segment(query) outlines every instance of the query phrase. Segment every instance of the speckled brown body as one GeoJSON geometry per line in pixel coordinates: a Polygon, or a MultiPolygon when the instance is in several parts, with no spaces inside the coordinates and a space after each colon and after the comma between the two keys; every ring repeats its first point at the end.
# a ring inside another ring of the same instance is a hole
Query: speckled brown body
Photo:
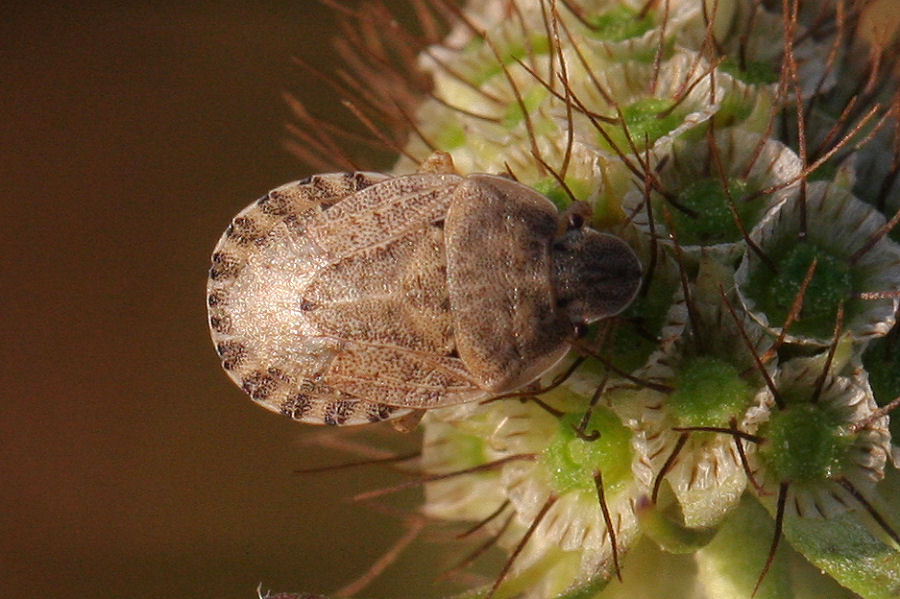
{"type": "Polygon", "coordinates": [[[640,266],[630,249],[617,238],[587,229],[594,243],[591,254],[607,252],[600,284],[590,291],[603,303],[599,314],[574,314],[563,306],[562,296],[585,292],[568,272],[583,265],[564,254],[554,265],[555,247],[568,252],[558,235],[559,214],[549,200],[525,186],[497,176],[426,173],[397,177],[368,173],[324,174],[277,188],[239,213],[222,237],[213,255],[208,286],[209,320],[214,344],[230,377],[259,404],[304,422],[350,425],[398,417],[405,413],[481,399],[529,383],[554,365],[568,352],[573,321],[589,321],[620,311],[631,301],[640,280],[640,266]]]}

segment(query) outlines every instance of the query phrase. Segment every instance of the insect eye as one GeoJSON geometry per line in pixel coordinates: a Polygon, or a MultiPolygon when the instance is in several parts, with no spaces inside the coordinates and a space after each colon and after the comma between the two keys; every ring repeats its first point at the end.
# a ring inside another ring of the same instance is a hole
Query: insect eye
{"type": "Polygon", "coordinates": [[[583,322],[573,322],[573,334],[575,339],[580,339],[585,337],[588,331],[588,325],[583,322]]]}
{"type": "Polygon", "coordinates": [[[568,230],[579,229],[584,225],[584,216],[578,213],[573,213],[569,214],[568,221],[568,230]]]}

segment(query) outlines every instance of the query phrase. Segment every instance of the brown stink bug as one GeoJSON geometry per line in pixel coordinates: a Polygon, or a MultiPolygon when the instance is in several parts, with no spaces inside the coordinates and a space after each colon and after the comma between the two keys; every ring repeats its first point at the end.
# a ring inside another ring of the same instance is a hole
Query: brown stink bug
{"type": "Polygon", "coordinates": [[[448,155],[435,155],[418,174],[395,176],[362,172],[317,175],[278,187],[239,213],[222,236],[212,256],[207,297],[212,338],[227,373],[249,396],[267,408],[305,422],[348,425],[379,421],[429,409],[467,402],[514,390],[538,378],[566,356],[576,328],[622,311],[633,299],[641,279],[640,263],[630,248],[617,237],[587,228],[575,212],[560,215],[550,200],[526,186],[498,175],[454,175],[448,155]]]}

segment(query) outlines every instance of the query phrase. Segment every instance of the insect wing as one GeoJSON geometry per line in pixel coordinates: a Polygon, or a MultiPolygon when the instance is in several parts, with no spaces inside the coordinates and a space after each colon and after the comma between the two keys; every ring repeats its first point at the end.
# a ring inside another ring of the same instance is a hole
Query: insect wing
{"type": "Polygon", "coordinates": [[[227,372],[240,387],[264,407],[306,422],[334,424],[357,424],[402,416],[411,407],[430,407],[469,400],[479,394],[459,360],[445,356],[454,350],[447,339],[449,303],[440,299],[445,286],[441,221],[445,215],[450,193],[461,179],[453,175],[414,175],[394,178],[364,173],[313,176],[310,180],[282,186],[239,214],[220,241],[213,258],[208,290],[212,336],[227,372]]]}

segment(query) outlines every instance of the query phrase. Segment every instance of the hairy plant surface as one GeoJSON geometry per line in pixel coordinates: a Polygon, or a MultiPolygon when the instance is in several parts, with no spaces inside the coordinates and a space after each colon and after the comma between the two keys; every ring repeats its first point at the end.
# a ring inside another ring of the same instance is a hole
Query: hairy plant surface
{"type": "MultiPolygon", "coordinates": [[[[295,153],[321,171],[362,169],[374,152],[398,154],[394,174],[411,173],[435,151],[448,152],[460,173],[503,173],[545,194],[561,209],[581,200],[592,206],[591,226],[627,239],[645,266],[639,299],[623,314],[592,326],[562,366],[516,396],[428,412],[420,454],[411,467],[425,491],[421,512],[436,526],[457,523],[465,537],[451,542],[454,555],[470,555],[452,571],[469,589],[461,597],[866,597],[900,597],[900,432],[890,413],[900,395],[900,352],[895,324],[900,292],[900,251],[893,229],[900,216],[896,3],[858,1],[648,0],[474,0],[462,6],[443,0],[411,1],[416,26],[400,27],[382,2],[335,5],[346,19],[345,35],[337,45],[348,69],[321,78],[339,89],[368,134],[361,140],[306,112],[296,100],[295,153]],[[487,550],[504,553],[501,568],[484,567],[487,550]]],[[[343,592],[365,596],[354,583],[343,592]]]]}

